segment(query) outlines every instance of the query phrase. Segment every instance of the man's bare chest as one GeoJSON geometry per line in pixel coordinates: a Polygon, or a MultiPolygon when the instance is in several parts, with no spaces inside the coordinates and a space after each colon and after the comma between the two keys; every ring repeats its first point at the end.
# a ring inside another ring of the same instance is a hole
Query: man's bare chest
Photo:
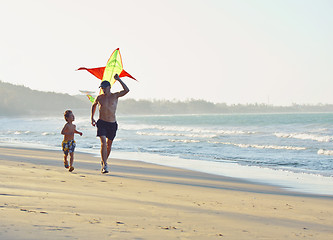
{"type": "Polygon", "coordinates": [[[108,97],[101,98],[99,102],[100,107],[105,108],[115,108],[117,105],[118,100],[117,98],[112,96],[108,96],[108,97]]]}

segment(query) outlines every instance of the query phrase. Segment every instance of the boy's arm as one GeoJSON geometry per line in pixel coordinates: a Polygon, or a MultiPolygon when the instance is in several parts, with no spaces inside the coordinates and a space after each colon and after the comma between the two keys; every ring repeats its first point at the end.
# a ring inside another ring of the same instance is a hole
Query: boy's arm
{"type": "Polygon", "coordinates": [[[123,89],[122,91],[115,93],[117,96],[117,97],[121,97],[125,95],[130,91],[126,84],[122,81],[118,75],[117,73],[114,77],[118,82],[122,85],[123,89]]]}
{"type": "Polygon", "coordinates": [[[75,130],[75,126],[74,129],[73,129],[67,122],[61,132],[61,134],[65,135],[69,135],[74,134],[75,130]]]}
{"type": "Polygon", "coordinates": [[[66,135],[67,134],[67,130],[68,126],[67,123],[66,123],[63,128],[61,132],[62,135],[66,135]]]}
{"type": "Polygon", "coordinates": [[[82,136],[82,132],[80,132],[76,130],[76,126],[74,124],[74,133],[76,133],[80,135],[81,136],[82,136]]]}

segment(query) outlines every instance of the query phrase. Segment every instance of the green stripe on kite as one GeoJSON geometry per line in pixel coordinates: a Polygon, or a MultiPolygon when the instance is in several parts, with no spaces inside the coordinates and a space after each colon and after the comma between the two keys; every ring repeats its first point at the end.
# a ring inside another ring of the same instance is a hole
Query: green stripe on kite
{"type": "Polygon", "coordinates": [[[114,50],[107,63],[104,71],[103,78],[102,80],[105,81],[105,80],[110,82],[111,86],[112,88],[112,86],[116,80],[114,78],[115,74],[121,75],[120,74],[123,68],[122,64],[122,60],[120,55],[119,48],[115,50],[114,50]]]}

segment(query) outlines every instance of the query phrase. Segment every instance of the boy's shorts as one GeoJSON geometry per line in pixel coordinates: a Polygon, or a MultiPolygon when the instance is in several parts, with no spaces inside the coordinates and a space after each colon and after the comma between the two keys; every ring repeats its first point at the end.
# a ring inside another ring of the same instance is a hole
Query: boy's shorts
{"type": "Polygon", "coordinates": [[[109,140],[113,141],[116,135],[117,129],[118,129],[118,125],[117,122],[107,122],[100,119],[97,122],[97,135],[98,137],[102,136],[106,136],[109,140]]]}
{"type": "Polygon", "coordinates": [[[65,155],[69,155],[67,154],[70,153],[74,152],[74,150],[76,146],[76,142],[74,140],[70,140],[68,141],[63,141],[62,144],[62,149],[65,155]]]}

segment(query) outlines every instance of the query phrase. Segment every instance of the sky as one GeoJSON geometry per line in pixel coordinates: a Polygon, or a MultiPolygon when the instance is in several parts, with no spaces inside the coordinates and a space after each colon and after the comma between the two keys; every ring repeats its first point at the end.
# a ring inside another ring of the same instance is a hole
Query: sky
{"type": "MultiPolygon", "coordinates": [[[[23,85],[35,90],[74,94],[80,94],[79,90],[91,90],[97,93],[100,80],[85,71],[74,71],[80,67],[104,67],[113,50],[120,48],[124,69],[138,80],[137,82],[129,78],[122,78],[131,91],[125,98],[156,100],[183,100],[200,99],[216,103],[239,104],[265,103],[275,105],[308,104],[333,104],[333,1],[329,0],[127,0],[10,0],[0,0],[0,81],[23,85]]],[[[120,91],[120,84],[116,83],[111,91],[120,91]]]]}

